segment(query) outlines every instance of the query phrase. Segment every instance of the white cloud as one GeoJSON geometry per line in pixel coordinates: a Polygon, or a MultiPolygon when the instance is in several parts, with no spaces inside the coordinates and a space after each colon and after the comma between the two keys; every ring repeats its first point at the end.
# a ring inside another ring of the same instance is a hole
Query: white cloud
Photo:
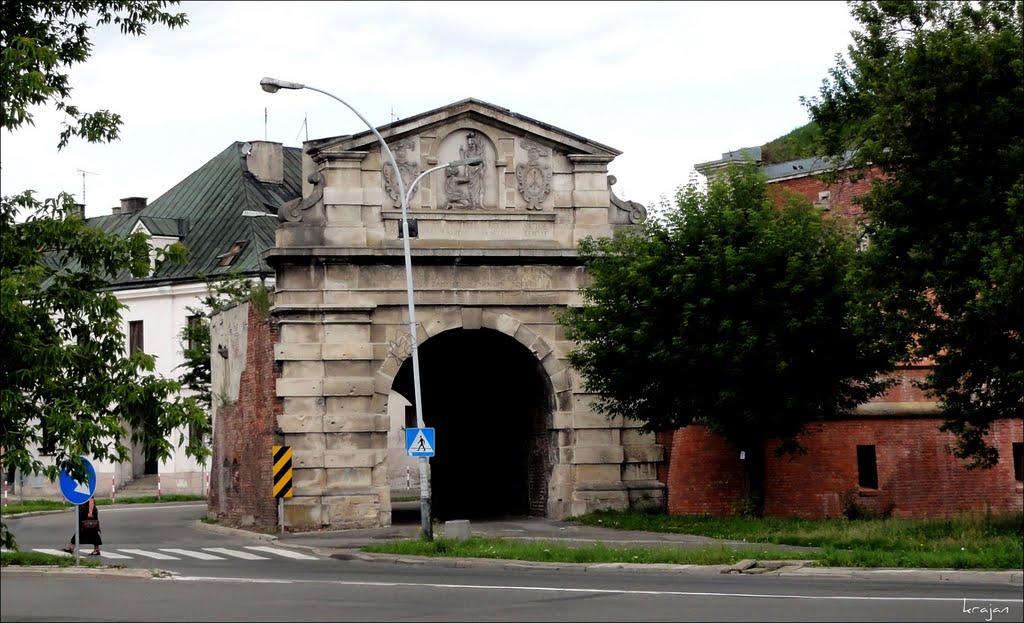
{"type": "Polygon", "coordinates": [[[114,27],[95,30],[93,57],[71,70],[74,102],[86,110],[106,108],[123,115],[122,139],[110,145],[73,144],[59,154],[55,149],[60,118],[49,109],[35,109],[37,124],[3,136],[0,193],[11,194],[30,187],[47,197],[63,190],[81,196],[84,169],[87,215],[106,214],[122,197],[145,196],[153,200],[236,140],[268,139],[298,146],[305,137],[304,118],[311,138],[363,131],[362,121],[335,102],[310,90],[269,95],[259,90],[258,79],[267,75],[314,85],[338,95],[377,126],[473,96],[623,151],[609,168],[618,179],[616,194],[652,206],[690,178],[695,163],[716,158],[724,151],[765,142],[807,122],[799,97],[814,95],[837,53],[845,52],[854,23],[842,2],[233,2],[182,2],[191,24],[173,31],[155,25],[141,38],[124,37],[114,27]]]}

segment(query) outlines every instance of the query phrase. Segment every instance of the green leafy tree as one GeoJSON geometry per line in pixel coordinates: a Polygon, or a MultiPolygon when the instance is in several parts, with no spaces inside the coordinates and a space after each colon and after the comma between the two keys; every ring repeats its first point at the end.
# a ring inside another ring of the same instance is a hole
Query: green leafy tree
{"type": "Polygon", "coordinates": [[[835,219],[826,219],[802,197],[790,196],[780,210],[770,197],[764,176],[750,164],[725,171],[711,180],[705,192],[692,185],[677,192],[678,205],[634,231],[617,231],[613,237],[584,239],[578,248],[593,280],[582,291],[585,305],[561,311],[558,318],[577,347],[568,357],[572,366],[581,372],[586,390],[596,394],[595,409],[604,414],[643,422],[642,430],[652,432],[673,430],[700,422],[744,452],[746,503],[753,514],[763,513],[763,481],[766,440],[779,439],[784,452],[803,451],[796,438],[806,423],[847,411],[881,392],[887,383],[879,378],[890,368],[884,352],[861,335],[859,320],[849,317],[851,293],[848,278],[856,244],[852,233],[835,219]]]}
{"type": "Polygon", "coordinates": [[[1024,127],[1024,1],[850,2],[852,13],[861,26],[849,48],[849,62],[839,58],[817,97],[805,100],[830,155],[856,150],[854,164],[862,171],[874,166],[881,173],[863,200],[870,242],[859,291],[883,312],[885,334],[895,356],[907,362],[930,361],[934,364],[922,386],[939,400],[945,421],[941,429],[955,434],[954,454],[973,467],[988,467],[998,462],[998,451],[985,440],[994,419],[1024,417],[1024,127]]]}
{"type": "MultiPolygon", "coordinates": [[[[143,353],[128,353],[120,324],[122,305],[108,287],[120,280],[149,275],[152,250],[145,235],[114,236],[87,225],[78,215],[73,198],[66,194],[38,201],[31,190],[0,198],[0,274],[2,278],[0,356],[0,459],[5,467],[54,479],[64,467],[81,481],[85,474],[80,455],[123,462],[131,457],[123,442],[127,434],[150,455],[169,457],[172,443],[166,438],[174,429],[205,425],[205,416],[194,400],[179,396],[180,383],[154,375],[155,359],[143,353]],[[35,451],[42,447],[53,457],[44,463],[35,451]]],[[[147,25],[160,23],[173,28],[187,23],[184,15],[163,11],[171,2],[46,1],[42,2],[3,2],[0,19],[0,124],[8,133],[33,120],[32,107],[50,103],[67,116],[57,147],[62,149],[73,136],[97,143],[116,139],[121,118],[106,110],[86,114],[71,103],[69,68],[86,60],[91,53],[90,30],[102,24],[116,24],[124,34],[143,35],[147,25]]],[[[183,260],[185,248],[175,245],[155,252],[157,261],[183,260]]],[[[209,453],[200,443],[188,443],[187,453],[201,459],[209,453]]],[[[3,524],[0,535],[3,546],[14,547],[14,539],[3,524]]]]}
{"type": "Polygon", "coordinates": [[[7,131],[33,122],[32,107],[51,103],[67,117],[59,137],[58,149],[64,148],[74,135],[90,142],[107,142],[117,139],[121,120],[120,116],[107,110],[83,112],[70,101],[72,88],[67,70],[73,65],[85,62],[91,54],[90,30],[98,26],[114,23],[124,35],[143,36],[148,25],[161,24],[173,29],[187,24],[186,14],[167,12],[164,8],[179,2],[121,0],[117,1],[95,1],[13,0],[3,2],[0,15],[0,124],[7,131]]]}

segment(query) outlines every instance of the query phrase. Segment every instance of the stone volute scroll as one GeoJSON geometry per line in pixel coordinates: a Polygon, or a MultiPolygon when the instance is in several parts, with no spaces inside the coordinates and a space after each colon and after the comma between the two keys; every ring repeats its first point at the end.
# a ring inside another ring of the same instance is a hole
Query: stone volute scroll
{"type": "Polygon", "coordinates": [[[527,153],[528,158],[526,163],[520,163],[516,167],[517,190],[525,201],[527,210],[542,210],[541,204],[550,195],[552,172],[547,160],[550,155],[550,150],[528,139],[522,139],[520,143],[527,153]]]}
{"type": "MultiPolygon", "coordinates": [[[[420,172],[418,163],[414,161],[410,162],[409,153],[415,150],[415,142],[410,138],[404,138],[389,145],[401,175],[403,183],[407,191],[420,172]]],[[[391,197],[394,207],[401,207],[401,198],[398,185],[393,168],[389,163],[384,163],[382,167],[383,176],[386,192],[391,197]]]]}
{"type": "Polygon", "coordinates": [[[647,211],[644,205],[634,201],[620,199],[610,188],[618,181],[614,175],[608,175],[609,192],[612,205],[617,209],[617,217],[612,220],[616,223],[621,223],[638,224],[647,218],[647,211]]]}
{"type": "Polygon", "coordinates": [[[305,217],[306,222],[314,220],[304,216],[304,212],[321,202],[323,198],[325,180],[322,174],[318,171],[310,174],[306,180],[313,185],[312,191],[307,197],[294,199],[284,203],[280,207],[278,211],[278,217],[279,221],[293,223],[303,221],[305,217]]]}

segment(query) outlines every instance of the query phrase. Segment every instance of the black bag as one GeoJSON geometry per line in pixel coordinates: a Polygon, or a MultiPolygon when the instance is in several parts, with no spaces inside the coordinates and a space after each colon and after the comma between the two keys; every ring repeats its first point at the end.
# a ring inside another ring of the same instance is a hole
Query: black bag
{"type": "Polygon", "coordinates": [[[81,529],[85,530],[99,529],[99,523],[98,519],[82,519],[81,522],[81,529]]]}

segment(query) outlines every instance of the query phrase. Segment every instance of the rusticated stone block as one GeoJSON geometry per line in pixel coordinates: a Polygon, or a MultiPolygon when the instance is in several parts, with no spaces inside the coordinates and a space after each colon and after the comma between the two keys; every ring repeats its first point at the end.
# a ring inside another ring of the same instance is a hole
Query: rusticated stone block
{"type": "Polygon", "coordinates": [[[372,379],[356,377],[333,377],[324,379],[324,387],[323,392],[325,396],[369,396],[373,394],[374,388],[372,379]]]}
{"type": "Polygon", "coordinates": [[[282,378],[277,380],[276,386],[277,396],[281,397],[304,396],[322,396],[324,379],[320,378],[294,378],[286,379],[282,378]]]}

